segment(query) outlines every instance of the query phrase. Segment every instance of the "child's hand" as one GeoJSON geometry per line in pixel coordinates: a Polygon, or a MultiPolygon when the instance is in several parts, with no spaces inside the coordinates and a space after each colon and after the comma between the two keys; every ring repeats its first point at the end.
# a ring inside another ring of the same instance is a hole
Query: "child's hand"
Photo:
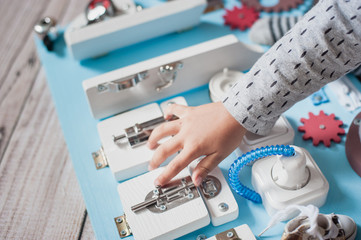
{"type": "Polygon", "coordinates": [[[170,156],[178,151],[182,150],[166,167],[162,174],[155,180],[155,185],[163,185],[167,183],[191,162],[201,156],[206,156],[199,163],[193,172],[192,179],[195,185],[199,186],[204,178],[224,159],[240,144],[246,131],[230,114],[221,102],[217,102],[196,107],[188,107],[176,104],[170,105],[166,111],[165,118],[169,119],[174,115],[180,118],[174,121],[166,122],[154,129],[148,140],[148,146],[151,150],[157,148],[148,168],[151,170],[156,168],[170,156]],[[174,135],[171,139],[160,145],[157,142],[164,137],[174,135]]]}

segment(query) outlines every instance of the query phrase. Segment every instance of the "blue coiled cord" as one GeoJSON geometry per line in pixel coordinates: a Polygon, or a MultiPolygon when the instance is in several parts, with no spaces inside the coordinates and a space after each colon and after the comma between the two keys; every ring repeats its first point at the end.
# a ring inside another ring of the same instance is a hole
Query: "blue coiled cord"
{"type": "Polygon", "coordinates": [[[243,197],[256,203],[261,203],[262,201],[261,196],[256,192],[243,185],[240,181],[238,176],[240,171],[246,165],[252,163],[257,160],[265,157],[274,155],[293,156],[295,152],[294,148],[288,145],[275,145],[277,146],[270,145],[272,146],[261,147],[246,153],[236,159],[232,164],[229,170],[228,174],[230,185],[235,192],[243,197]]]}

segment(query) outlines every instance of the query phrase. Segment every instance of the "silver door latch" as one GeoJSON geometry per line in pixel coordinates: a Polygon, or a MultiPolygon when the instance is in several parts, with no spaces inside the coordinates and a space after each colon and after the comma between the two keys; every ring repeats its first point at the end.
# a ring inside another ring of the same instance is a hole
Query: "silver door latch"
{"type": "MultiPolygon", "coordinates": [[[[150,211],[156,213],[161,213],[168,210],[176,207],[187,202],[197,198],[200,196],[196,187],[192,181],[190,176],[189,176],[180,180],[174,181],[163,187],[158,186],[147,194],[144,201],[131,207],[131,210],[135,212],[135,213],[142,210],[146,208],[150,211]]],[[[212,176],[207,176],[200,188],[201,188],[203,193],[207,193],[208,196],[216,196],[221,190],[221,183],[216,177],[212,176]],[[204,188],[204,186],[209,186],[211,185],[215,187],[207,188],[209,187],[204,188]]]]}
{"type": "MultiPolygon", "coordinates": [[[[160,124],[167,121],[168,120],[165,120],[163,116],[141,123],[138,123],[132,126],[125,129],[124,130],[124,134],[113,136],[113,140],[115,144],[123,143],[122,140],[126,138],[129,144],[132,148],[136,147],[146,142],[148,139],[153,129],[160,124]]],[[[175,115],[168,121],[170,121],[178,119],[175,115]]]]}

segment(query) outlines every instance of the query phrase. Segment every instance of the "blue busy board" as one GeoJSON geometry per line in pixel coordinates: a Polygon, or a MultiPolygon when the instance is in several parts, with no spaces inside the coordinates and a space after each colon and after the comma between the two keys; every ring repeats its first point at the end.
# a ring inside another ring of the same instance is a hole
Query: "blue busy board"
{"type": "MultiPolygon", "coordinates": [[[[171,34],[114,51],[100,58],[76,61],[71,56],[61,35],[56,41],[54,52],[48,52],[40,40],[36,38],[38,53],[46,73],[48,84],[51,91],[63,132],[92,225],[97,239],[120,239],[114,222],[114,218],[123,214],[122,208],[117,189],[118,183],[114,178],[109,168],[96,170],[91,154],[98,149],[101,145],[97,130],[98,121],[92,117],[81,82],[89,78],[132,64],[228,34],[235,34],[242,42],[251,43],[248,37],[248,31],[230,30],[229,26],[224,26],[222,17],[225,13],[224,8],[202,15],[201,24],[185,32],[171,34]]],[[[300,118],[308,118],[308,112],[319,113],[321,109],[327,114],[335,113],[338,118],[343,121],[346,132],[352,120],[358,112],[347,112],[338,102],[336,95],[326,86],[324,90],[331,101],[314,107],[310,97],[298,103],[284,114],[295,130],[294,144],[307,149],[313,157],[330,184],[330,188],[325,205],[319,211],[323,213],[338,213],[348,215],[356,221],[360,233],[361,215],[361,179],[351,168],[346,158],[345,151],[345,135],[339,144],[332,142],[330,149],[323,145],[313,146],[311,140],[307,141],[302,140],[302,133],[297,131],[297,127],[301,125],[300,118]]],[[[226,230],[247,223],[255,235],[261,232],[267,225],[270,219],[262,204],[256,204],[246,200],[239,196],[235,196],[239,206],[239,216],[236,220],[217,227],[210,225],[182,237],[179,239],[196,239],[198,235],[203,234],[209,237],[226,230]]],[[[179,94],[185,98],[190,106],[196,106],[210,102],[207,85],[179,94]]],[[[268,239],[280,239],[284,226],[283,222],[265,233],[264,237],[268,239]]],[[[238,157],[235,151],[219,165],[225,177],[232,161],[238,157]]],[[[299,8],[282,14],[301,14],[311,7],[312,1],[306,1],[299,8]]],[[[251,186],[251,167],[242,170],[241,179],[245,185],[251,186]]],[[[240,6],[239,1],[226,1],[225,8],[231,9],[235,6],[240,6]]],[[[150,6],[161,3],[161,1],[147,1],[143,5],[150,6]]],[[[357,88],[361,90],[361,85],[354,77],[350,76],[357,88]]],[[[261,13],[261,17],[268,14],[261,13]]]]}

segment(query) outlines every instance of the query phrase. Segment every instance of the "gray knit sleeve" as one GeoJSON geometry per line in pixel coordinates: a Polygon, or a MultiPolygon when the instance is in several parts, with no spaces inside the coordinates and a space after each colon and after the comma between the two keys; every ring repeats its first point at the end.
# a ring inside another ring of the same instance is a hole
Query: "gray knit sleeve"
{"type": "Polygon", "coordinates": [[[361,64],[361,1],[355,0],[322,0],[315,6],[288,32],[263,55],[246,75],[231,88],[224,98],[223,103],[232,116],[249,131],[258,134],[263,135],[268,133],[280,115],[296,103],[318,90],[327,83],[339,78],[361,64]]]}

